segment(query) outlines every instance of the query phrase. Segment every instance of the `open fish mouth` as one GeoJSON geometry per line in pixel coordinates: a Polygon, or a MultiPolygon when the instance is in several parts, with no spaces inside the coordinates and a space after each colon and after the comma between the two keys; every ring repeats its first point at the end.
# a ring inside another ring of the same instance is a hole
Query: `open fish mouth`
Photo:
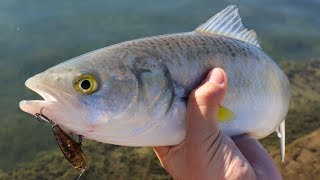
{"type": "Polygon", "coordinates": [[[48,107],[53,104],[54,104],[60,100],[59,95],[60,97],[62,93],[56,89],[50,87],[46,85],[42,82],[36,81],[33,77],[28,79],[25,83],[26,87],[39,94],[43,99],[44,100],[24,100],[20,101],[19,105],[22,110],[33,115],[40,112],[41,109],[44,108],[48,107]]]}

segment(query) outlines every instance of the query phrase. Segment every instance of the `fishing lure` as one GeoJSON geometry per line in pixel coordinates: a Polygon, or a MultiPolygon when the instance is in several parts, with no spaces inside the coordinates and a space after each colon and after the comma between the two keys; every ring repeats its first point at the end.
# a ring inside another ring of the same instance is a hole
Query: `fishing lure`
{"type": "Polygon", "coordinates": [[[60,127],[42,113],[42,109],[41,108],[40,113],[35,113],[37,120],[44,120],[48,122],[52,125],[52,130],[60,149],[63,154],[69,162],[73,165],[75,169],[80,170],[81,170],[81,173],[78,178],[81,176],[87,167],[87,163],[85,155],[81,147],[82,145],[82,136],[79,136],[79,142],[77,142],[63,131],[60,127]]]}

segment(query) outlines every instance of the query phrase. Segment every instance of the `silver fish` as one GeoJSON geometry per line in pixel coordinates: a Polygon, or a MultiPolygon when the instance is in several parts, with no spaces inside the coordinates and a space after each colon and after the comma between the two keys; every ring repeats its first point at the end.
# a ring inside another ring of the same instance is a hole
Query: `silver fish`
{"type": "Polygon", "coordinates": [[[219,110],[227,117],[220,117],[220,127],[223,132],[231,136],[245,133],[257,138],[263,138],[275,131],[278,127],[281,138],[282,156],[284,156],[284,120],[287,113],[290,99],[290,89],[288,79],[278,66],[261,48],[253,30],[247,30],[242,24],[236,6],[231,5],[191,32],[173,34],[150,37],[124,42],[90,52],[62,63],[32,77],[25,82],[26,86],[41,95],[45,100],[20,101],[20,108],[24,111],[35,115],[43,108],[43,112],[56,124],[67,131],[71,131],[86,138],[108,143],[131,146],[152,146],[175,145],[181,142],[185,137],[185,117],[187,97],[191,90],[195,88],[212,68],[219,67],[225,70],[229,79],[228,92],[219,110]]]}

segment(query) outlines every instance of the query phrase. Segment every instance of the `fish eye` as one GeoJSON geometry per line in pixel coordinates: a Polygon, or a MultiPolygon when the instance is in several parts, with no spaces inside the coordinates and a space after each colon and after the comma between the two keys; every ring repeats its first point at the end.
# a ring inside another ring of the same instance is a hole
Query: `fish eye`
{"type": "Polygon", "coordinates": [[[88,90],[91,86],[91,82],[88,80],[86,79],[80,82],[80,84],[81,88],[85,90],[88,90]]]}
{"type": "Polygon", "coordinates": [[[96,79],[94,75],[90,74],[82,74],[76,78],[75,81],[74,86],[75,90],[81,93],[87,94],[91,94],[95,92],[97,90],[98,86],[97,80],[96,79]]]}

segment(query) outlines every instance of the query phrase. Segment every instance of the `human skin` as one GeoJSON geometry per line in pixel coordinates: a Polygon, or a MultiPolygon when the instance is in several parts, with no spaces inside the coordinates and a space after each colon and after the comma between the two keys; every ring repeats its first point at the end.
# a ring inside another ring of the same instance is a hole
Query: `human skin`
{"type": "Polygon", "coordinates": [[[238,136],[232,139],[219,130],[217,119],[217,110],[223,99],[227,89],[228,82],[226,73],[221,68],[216,68],[209,72],[205,80],[189,95],[186,118],[187,130],[186,139],[177,146],[169,146],[153,147],[154,150],[161,164],[174,179],[199,179],[203,180],[208,179],[244,179],[248,180],[253,179],[270,179],[274,180],[282,178],[271,157],[259,142],[255,139],[245,135],[238,136]]]}

